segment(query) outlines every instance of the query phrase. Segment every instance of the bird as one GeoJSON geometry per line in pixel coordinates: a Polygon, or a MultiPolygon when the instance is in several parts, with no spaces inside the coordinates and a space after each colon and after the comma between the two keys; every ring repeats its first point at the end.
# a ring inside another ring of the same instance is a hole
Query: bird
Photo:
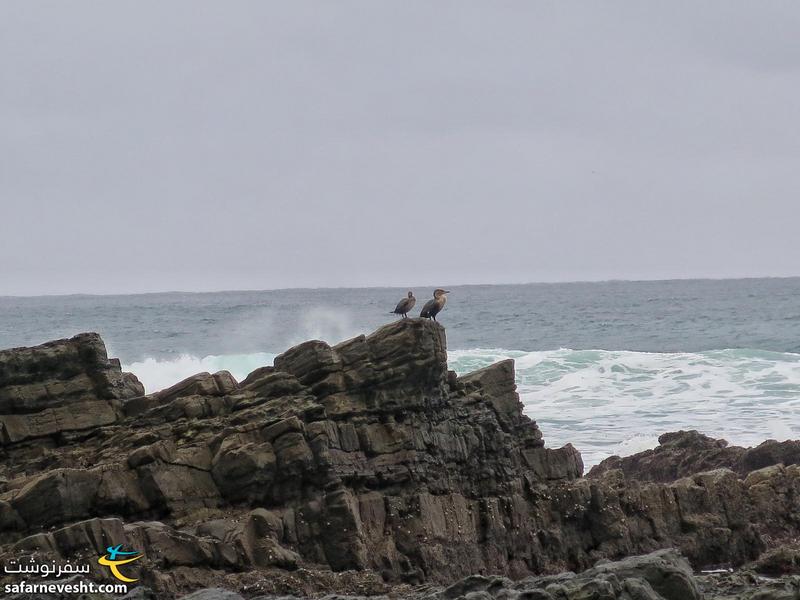
{"type": "Polygon", "coordinates": [[[446,295],[450,292],[439,288],[434,291],[433,298],[425,304],[420,314],[420,317],[432,319],[436,322],[436,316],[444,307],[447,301],[446,295]]]}
{"type": "Polygon", "coordinates": [[[413,296],[413,292],[409,290],[406,297],[399,302],[396,307],[391,314],[397,314],[402,315],[402,318],[407,318],[407,313],[411,311],[414,306],[416,302],[416,298],[413,296]]]}

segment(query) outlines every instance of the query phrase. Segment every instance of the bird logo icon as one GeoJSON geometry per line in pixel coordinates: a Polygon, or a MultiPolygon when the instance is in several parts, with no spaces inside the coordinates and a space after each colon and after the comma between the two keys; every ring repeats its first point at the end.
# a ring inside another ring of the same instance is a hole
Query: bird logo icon
{"type": "Polygon", "coordinates": [[[128,564],[142,558],[142,554],[137,551],[122,551],[122,543],[114,547],[110,546],[106,548],[107,554],[102,556],[98,559],[98,563],[109,568],[113,576],[119,580],[126,583],[131,583],[137,581],[137,579],[127,577],[121,574],[118,568],[122,565],[128,564]],[[117,558],[119,557],[129,557],[127,558],[117,558]]]}

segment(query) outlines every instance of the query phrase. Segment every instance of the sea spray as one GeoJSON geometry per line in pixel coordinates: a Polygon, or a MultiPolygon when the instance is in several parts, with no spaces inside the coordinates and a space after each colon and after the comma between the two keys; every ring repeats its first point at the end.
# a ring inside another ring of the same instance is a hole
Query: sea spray
{"type": "Polygon", "coordinates": [[[123,369],[136,374],[145,387],[146,393],[152,393],[170,386],[187,377],[203,371],[212,373],[222,370],[228,370],[239,382],[249,373],[261,366],[271,365],[276,355],[268,353],[253,353],[251,354],[213,355],[200,358],[189,355],[182,355],[177,358],[161,360],[153,358],[149,358],[123,366],[123,369]]]}
{"type": "MultiPolygon", "coordinates": [[[[299,311],[296,329],[289,335],[278,330],[274,311],[266,307],[256,307],[249,311],[247,318],[228,318],[223,320],[225,329],[230,332],[223,344],[224,348],[251,347],[261,339],[266,343],[275,344],[273,337],[280,334],[286,340],[281,344],[285,349],[311,339],[324,340],[332,345],[362,333],[355,325],[349,311],[328,307],[307,307],[299,311]]],[[[151,393],[170,386],[184,378],[202,371],[214,372],[220,370],[229,370],[239,382],[252,370],[272,363],[277,353],[253,352],[200,356],[182,352],[177,358],[149,357],[126,364],[125,369],[135,373],[143,383],[147,392],[151,393]]]]}

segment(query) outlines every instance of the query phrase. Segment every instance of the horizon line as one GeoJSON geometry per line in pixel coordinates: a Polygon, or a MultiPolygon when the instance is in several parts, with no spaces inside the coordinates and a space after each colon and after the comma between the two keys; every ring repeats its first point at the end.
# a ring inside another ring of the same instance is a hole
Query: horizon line
{"type": "MultiPolygon", "coordinates": [[[[293,291],[346,290],[371,289],[396,289],[434,287],[432,283],[408,286],[392,285],[353,286],[316,286],[227,289],[197,291],[187,290],[167,290],[140,292],[102,292],[98,293],[84,292],[41,294],[6,294],[0,295],[0,299],[92,297],[137,296],[177,294],[195,295],[204,294],[247,293],[293,291]]],[[[689,277],[638,279],[612,278],[608,279],[593,279],[550,281],[509,282],[501,283],[471,283],[447,284],[446,287],[493,287],[508,286],[553,285],[619,283],[649,283],[687,281],[740,281],[766,279],[799,279],[800,275],[786,275],[768,276],[716,277],[689,277]]]]}

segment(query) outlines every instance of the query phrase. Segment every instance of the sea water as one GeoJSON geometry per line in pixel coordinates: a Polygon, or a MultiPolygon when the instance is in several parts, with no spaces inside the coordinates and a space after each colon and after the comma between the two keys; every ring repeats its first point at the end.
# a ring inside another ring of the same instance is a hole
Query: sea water
{"type": "MultiPolygon", "coordinates": [[[[655,446],[660,433],[692,428],[737,444],[752,445],[767,439],[800,438],[800,278],[770,279],[578,283],[481,286],[452,286],[447,307],[438,319],[447,328],[449,366],[461,374],[506,358],[515,359],[519,392],[527,414],[538,422],[550,447],[573,442],[590,466],[613,454],[625,455],[655,446]]],[[[126,370],[134,371],[151,393],[196,372],[226,369],[239,379],[257,367],[271,363],[276,354],[306,339],[322,339],[334,343],[372,330],[396,317],[388,314],[409,288],[372,288],[199,293],[172,293],[118,296],[0,297],[0,348],[31,345],[85,331],[97,331],[104,337],[111,355],[120,357],[126,370]]],[[[432,293],[432,286],[411,286],[418,300],[415,314],[432,293]]]]}

